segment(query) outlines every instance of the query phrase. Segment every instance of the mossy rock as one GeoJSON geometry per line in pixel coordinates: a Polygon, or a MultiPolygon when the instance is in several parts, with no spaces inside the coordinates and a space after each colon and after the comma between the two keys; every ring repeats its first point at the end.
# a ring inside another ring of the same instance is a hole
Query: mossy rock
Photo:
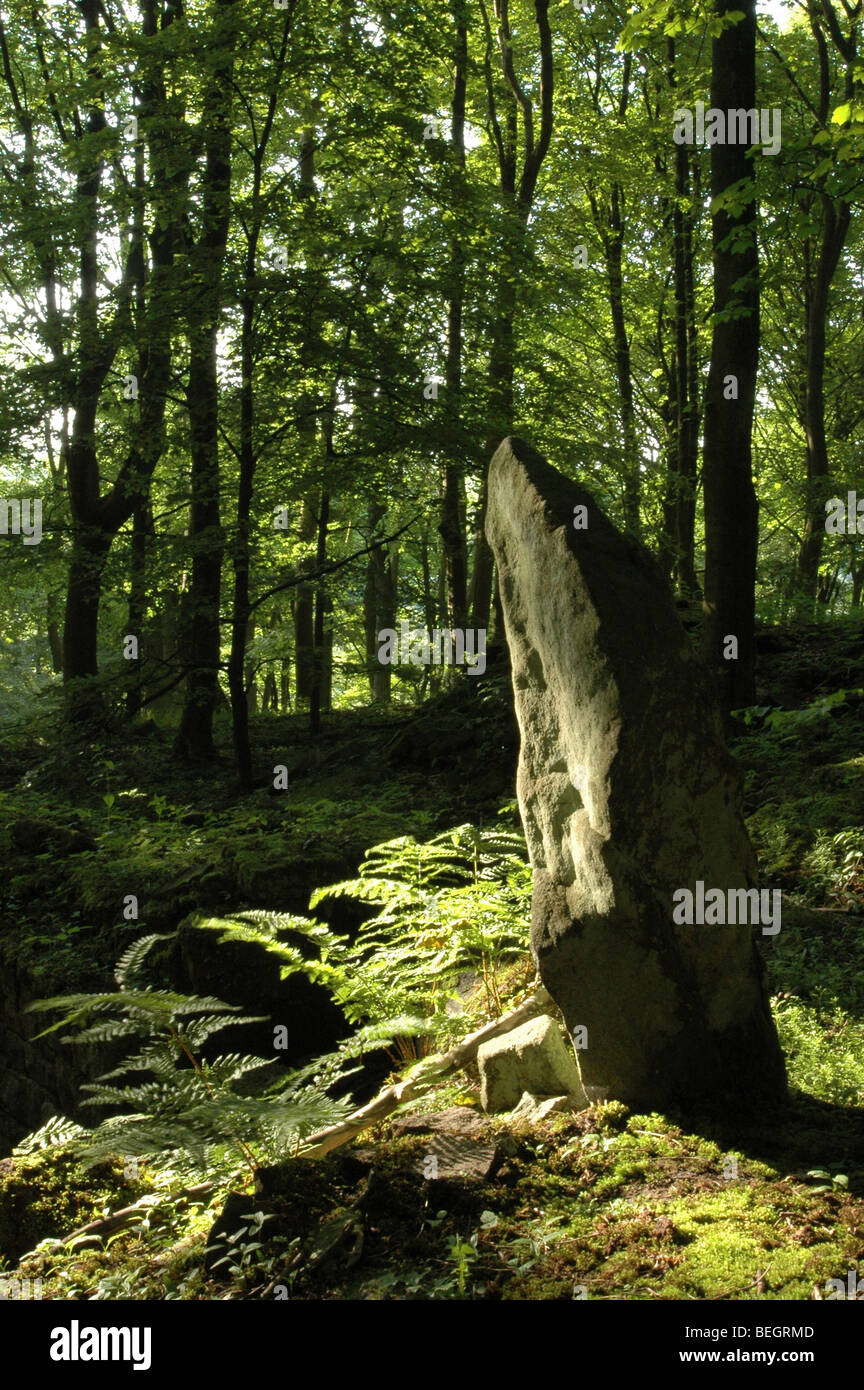
{"type": "Polygon", "coordinates": [[[0,1160],[0,1258],[13,1267],[21,1256],[45,1238],[62,1236],[97,1217],[108,1198],[120,1193],[124,1204],[135,1200],[137,1187],[124,1180],[121,1162],[104,1162],[85,1170],[72,1151],[64,1147],[55,1147],[44,1153],[0,1160]]]}
{"type": "Polygon", "coordinates": [[[24,818],[12,825],[9,832],[10,846],[13,852],[26,857],[49,853],[55,858],[65,858],[70,855],[96,851],[97,845],[92,836],[75,828],[66,827],[47,820],[24,818]]]}

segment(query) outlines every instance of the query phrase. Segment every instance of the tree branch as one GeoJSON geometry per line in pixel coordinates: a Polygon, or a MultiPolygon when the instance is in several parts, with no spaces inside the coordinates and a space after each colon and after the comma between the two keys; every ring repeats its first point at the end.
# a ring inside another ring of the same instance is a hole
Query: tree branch
{"type": "Polygon", "coordinates": [[[423,515],[420,511],[408,522],[391,535],[378,539],[367,546],[338,561],[327,564],[316,571],[309,571],[285,581],[267,590],[249,605],[250,613],[272,596],[289,588],[308,583],[342,568],[357,559],[378,549],[396,539],[411,527],[423,515]]]}

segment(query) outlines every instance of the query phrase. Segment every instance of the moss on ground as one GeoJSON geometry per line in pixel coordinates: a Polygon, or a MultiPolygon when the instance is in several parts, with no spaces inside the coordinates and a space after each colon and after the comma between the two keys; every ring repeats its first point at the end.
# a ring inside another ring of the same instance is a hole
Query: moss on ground
{"type": "MultiPolygon", "coordinates": [[[[492,1179],[425,1179],[423,1162],[430,1140],[425,1136],[387,1137],[386,1127],[321,1161],[295,1160],[269,1171],[255,1204],[271,1217],[268,1237],[244,1265],[241,1241],[234,1270],[220,1277],[204,1272],[204,1239],[221,1203],[215,1196],[206,1211],[169,1195],[147,1218],[147,1228],[115,1235],[107,1249],[43,1251],[22,1264],[21,1277],[43,1277],[45,1297],[111,1297],[156,1298],[289,1298],[293,1300],[392,1299],[805,1300],[826,1294],[827,1281],[864,1268],[864,1140],[848,1109],[825,1107],[816,1123],[808,1103],[794,1100],[764,1128],[738,1134],[739,1144],[682,1128],[659,1115],[627,1115],[622,1105],[602,1106],[533,1127],[500,1119],[487,1124],[500,1149],[500,1165],[492,1179]],[[845,1187],[827,1178],[827,1154],[846,1150],[845,1187]],[[809,1168],[801,1169],[801,1139],[784,1148],[784,1134],[810,1136],[809,1168]],[[362,1250],[338,1232],[355,1232],[363,1227],[362,1250]],[[777,1151],[769,1162],[759,1153],[773,1143],[777,1151]]],[[[52,1168],[40,1155],[27,1171],[52,1168]]]]}
{"type": "Polygon", "coordinates": [[[0,1261],[10,1264],[45,1238],[61,1236],[101,1215],[108,1202],[116,1207],[130,1204],[147,1189],[140,1180],[125,1180],[121,1161],[104,1162],[85,1170],[69,1148],[56,1147],[45,1153],[0,1160],[0,1261]]]}

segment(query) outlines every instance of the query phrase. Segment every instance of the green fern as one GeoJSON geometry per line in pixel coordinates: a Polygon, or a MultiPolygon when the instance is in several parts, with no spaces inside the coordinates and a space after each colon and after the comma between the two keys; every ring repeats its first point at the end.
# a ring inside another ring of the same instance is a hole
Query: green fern
{"type": "Polygon", "coordinates": [[[40,1128],[21,1139],[12,1151],[13,1157],[32,1155],[54,1147],[68,1145],[86,1135],[86,1130],[74,1121],[62,1116],[52,1116],[40,1128]]]}
{"type": "MultiPolygon", "coordinates": [[[[451,1032],[455,1025],[446,1008],[460,971],[473,969],[482,977],[487,1013],[498,1014],[503,1010],[497,975],[504,961],[526,956],[531,879],[523,839],[514,833],[467,824],[439,834],[424,844],[407,835],[369,849],[355,878],[317,889],[310,898],[310,910],[329,900],[348,898],[379,910],[350,940],[305,917],[252,910],[225,920],[194,919],[197,925],[217,929],[223,939],[257,942],[280,960],[283,978],[297,971],[326,986],[350,1022],[381,1031],[365,1033],[370,1045],[386,1046],[398,1061],[427,1052],[433,1036],[451,1032]],[[284,936],[301,936],[317,952],[311,958],[284,936]],[[410,1027],[399,1025],[410,1018],[410,1027]]],[[[361,1052],[339,1049],[339,1057],[360,1056],[361,1052]]]]}
{"type": "Polygon", "coordinates": [[[263,1021],[211,996],[188,996],[142,984],[148,952],[166,936],[150,935],[135,942],[120,958],[115,973],[119,988],[115,993],[60,995],[30,1005],[33,1012],[60,1010],[63,1016],[38,1036],[64,1029],[73,1030],[64,1042],[106,1042],[135,1036],[143,1041],[140,1049],[84,1088],[84,1105],[108,1107],[113,1113],[90,1131],[75,1132],[70,1142],[89,1167],[114,1154],[144,1158],[161,1167],[170,1153],[173,1168],[182,1172],[234,1171],[238,1153],[254,1171],[261,1155],[271,1162],[296,1149],[305,1135],[344,1116],[348,1104],[329,1098],[320,1080],[312,1081],[309,1067],[286,1077],[276,1060],[230,1053],[206,1061],[198,1056],[203,1043],[229,1026],[263,1021]]]}

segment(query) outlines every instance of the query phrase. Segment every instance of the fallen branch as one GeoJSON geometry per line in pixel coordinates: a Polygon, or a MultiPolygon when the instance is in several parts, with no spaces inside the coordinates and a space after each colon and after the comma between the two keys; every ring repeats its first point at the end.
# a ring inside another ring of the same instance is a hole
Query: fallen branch
{"type": "Polygon", "coordinates": [[[515,1028],[532,1017],[554,1006],[554,1002],[544,987],[540,986],[531,997],[516,1009],[476,1031],[448,1052],[424,1059],[406,1079],[387,1086],[373,1100],[340,1123],[309,1136],[297,1155],[304,1158],[319,1157],[348,1142],[365,1129],[384,1119],[401,1105],[423,1093],[447,1073],[465,1067],[473,1061],[481,1044],[515,1028]]]}
{"type": "MultiPolygon", "coordinates": [[[[170,1194],[149,1193],[132,1205],[118,1210],[103,1218],[95,1220],[73,1231],[62,1238],[64,1244],[83,1239],[97,1239],[130,1226],[151,1207],[156,1205],[170,1194]]],[[[215,1183],[206,1182],[194,1187],[185,1189],[177,1196],[194,1201],[208,1195],[215,1190],[215,1183]]]]}

